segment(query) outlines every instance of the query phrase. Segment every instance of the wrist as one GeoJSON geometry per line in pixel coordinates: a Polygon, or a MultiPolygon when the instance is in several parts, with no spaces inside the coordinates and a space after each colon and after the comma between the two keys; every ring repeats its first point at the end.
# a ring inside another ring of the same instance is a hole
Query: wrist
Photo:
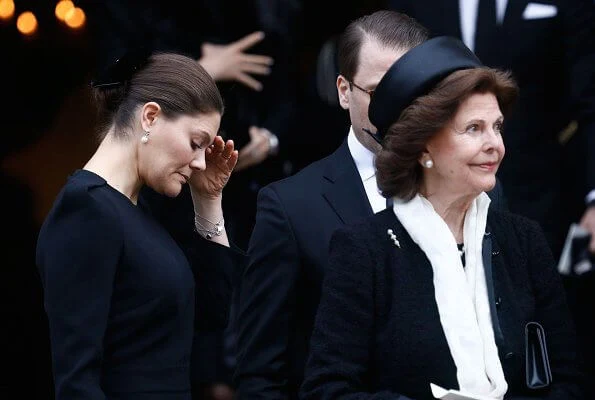
{"type": "Polygon", "coordinates": [[[210,207],[208,208],[219,206],[220,208],[222,201],[222,194],[220,193],[214,194],[216,195],[207,194],[206,195],[204,191],[195,189],[191,184],[190,187],[190,191],[195,210],[198,207],[210,207]]]}
{"type": "Polygon", "coordinates": [[[203,68],[211,77],[214,81],[219,81],[222,79],[221,78],[215,67],[211,64],[207,58],[203,56],[197,60],[198,64],[200,64],[203,68]]]}
{"type": "Polygon", "coordinates": [[[222,216],[217,219],[211,219],[204,216],[200,214],[195,212],[195,217],[194,219],[196,232],[205,238],[210,240],[217,236],[221,236],[223,233],[225,228],[224,223],[224,219],[222,216]]]}
{"type": "Polygon", "coordinates": [[[595,189],[592,189],[587,195],[585,199],[585,201],[587,208],[594,207],[595,207],[595,189]]]}
{"type": "Polygon", "coordinates": [[[223,215],[222,208],[222,203],[221,198],[213,199],[198,198],[193,198],[193,204],[195,212],[208,217],[210,216],[216,218],[223,215]]]}
{"type": "Polygon", "coordinates": [[[196,196],[193,195],[194,214],[194,223],[196,231],[205,238],[210,240],[223,234],[225,228],[222,208],[221,197],[214,199],[205,198],[196,196]]]}

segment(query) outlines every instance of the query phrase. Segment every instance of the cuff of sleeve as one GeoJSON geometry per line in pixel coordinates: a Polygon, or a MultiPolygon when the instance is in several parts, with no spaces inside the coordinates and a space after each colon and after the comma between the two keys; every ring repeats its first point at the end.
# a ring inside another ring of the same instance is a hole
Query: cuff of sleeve
{"type": "Polygon", "coordinates": [[[586,205],[590,207],[595,206],[595,189],[592,189],[587,195],[585,199],[586,205]]]}
{"type": "Polygon", "coordinates": [[[234,286],[238,283],[247,261],[247,257],[246,252],[239,247],[228,237],[229,243],[229,247],[223,245],[204,238],[201,234],[195,233],[196,246],[187,250],[191,260],[196,259],[203,268],[208,268],[221,270],[234,286]]]}
{"type": "Polygon", "coordinates": [[[277,136],[269,131],[265,129],[263,131],[265,132],[268,138],[269,142],[269,155],[277,155],[279,150],[279,140],[277,136]]]}

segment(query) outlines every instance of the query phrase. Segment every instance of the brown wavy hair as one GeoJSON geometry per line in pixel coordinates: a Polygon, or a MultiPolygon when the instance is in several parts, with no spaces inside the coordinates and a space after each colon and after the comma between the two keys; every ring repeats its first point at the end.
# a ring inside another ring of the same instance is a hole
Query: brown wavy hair
{"type": "Polygon", "coordinates": [[[426,149],[427,143],[448,123],[453,119],[461,103],[474,93],[492,93],[496,96],[500,109],[505,116],[509,113],[518,95],[518,87],[510,72],[485,67],[455,71],[442,80],[427,94],[419,97],[403,111],[397,121],[390,126],[384,139],[382,148],[376,157],[377,178],[378,186],[384,197],[396,197],[406,200],[413,198],[418,192],[422,181],[423,173],[422,168],[418,161],[426,149]]]}

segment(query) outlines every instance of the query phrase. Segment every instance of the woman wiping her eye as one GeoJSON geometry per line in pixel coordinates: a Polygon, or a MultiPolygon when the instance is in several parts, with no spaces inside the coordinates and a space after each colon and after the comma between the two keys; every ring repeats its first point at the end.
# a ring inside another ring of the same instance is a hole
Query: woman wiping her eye
{"type": "Polygon", "coordinates": [[[190,365],[192,341],[195,330],[221,328],[227,324],[233,282],[243,262],[243,253],[231,245],[226,233],[221,203],[222,192],[238,159],[233,142],[225,142],[217,135],[223,111],[223,102],[214,81],[195,60],[178,54],[145,54],[132,52],[117,62],[92,84],[102,123],[99,147],[83,167],[72,174],[59,194],[40,231],[37,247],[37,261],[44,289],[44,302],[49,322],[56,399],[143,399],[190,399],[190,365]],[[177,196],[186,184],[190,186],[195,216],[188,223],[186,235],[172,236],[144,201],[143,188],[171,197],[177,196]]]}

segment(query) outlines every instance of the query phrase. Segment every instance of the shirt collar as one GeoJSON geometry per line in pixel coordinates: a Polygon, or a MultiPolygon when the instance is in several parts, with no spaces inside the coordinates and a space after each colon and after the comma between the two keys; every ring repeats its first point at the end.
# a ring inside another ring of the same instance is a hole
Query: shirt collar
{"type": "Polygon", "coordinates": [[[347,140],[348,147],[356,166],[362,180],[365,181],[375,176],[374,158],[374,154],[359,142],[359,141],[356,137],[351,125],[347,140]]]}

